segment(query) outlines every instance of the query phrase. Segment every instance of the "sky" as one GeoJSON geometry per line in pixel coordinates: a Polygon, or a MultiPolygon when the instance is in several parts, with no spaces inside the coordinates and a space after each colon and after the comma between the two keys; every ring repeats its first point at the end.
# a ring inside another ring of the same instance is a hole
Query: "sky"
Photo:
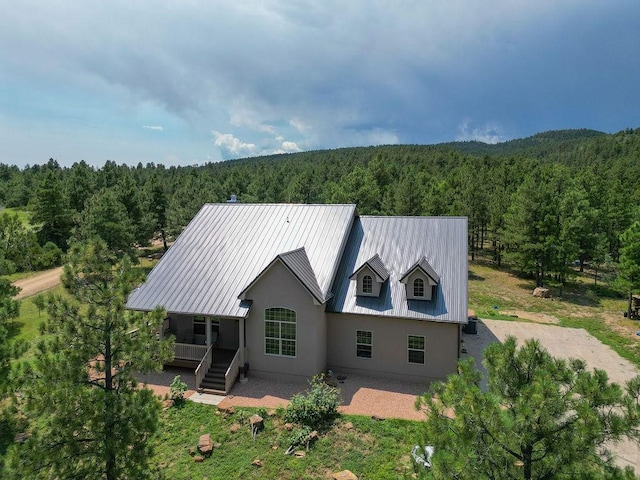
{"type": "Polygon", "coordinates": [[[231,0],[111,0],[104,2],[53,0],[0,0],[0,163],[20,165],[45,163],[51,157],[66,167],[82,160],[99,167],[107,160],[129,164],[187,165],[260,155],[355,146],[391,144],[430,144],[459,140],[476,140],[494,143],[555,129],[588,128],[611,133],[640,126],[640,2],[636,0],[231,0]]]}

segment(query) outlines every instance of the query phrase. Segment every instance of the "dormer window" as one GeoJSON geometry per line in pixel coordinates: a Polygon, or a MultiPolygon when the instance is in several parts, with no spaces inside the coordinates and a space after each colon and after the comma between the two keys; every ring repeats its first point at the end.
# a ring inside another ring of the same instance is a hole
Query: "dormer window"
{"type": "Polygon", "coordinates": [[[372,277],[369,275],[364,275],[362,278],[362,292],[365,294],[371,294],[373,291],[373,284],[372,277]]]}
{"type": "Polygon", "coordinates": [[[432,300],[435,288],[440,282],[440,277],[431,266],[428,262],[425,257],[422,257],[406,271],[405,271],[400,280],[401,283],[405,284],[407,300],[432,300]]]}
{"type": "Polygon", "coordinates": [[[357,269],[353,272],[349,278],[351,280],[356,280],[356,296],[379,297],[381,291],[382,285],[389,277],[389,273],[379,256],[377,254],[365,262],[357,269]]]}
{"type": "Polygon", "coordinates": [[[416,278],[413,283],[413,296],[416,297],[424,297],[425,295],[425,289],[424,280],[421,278],[416,278]]]}

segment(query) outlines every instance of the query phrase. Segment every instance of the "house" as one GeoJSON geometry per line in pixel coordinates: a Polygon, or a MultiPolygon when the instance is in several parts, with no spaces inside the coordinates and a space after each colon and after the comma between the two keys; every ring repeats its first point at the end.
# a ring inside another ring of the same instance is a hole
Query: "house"
{"type": "Polygon", "coordinates": [[[251,375],[273,378],[308,377],[328,369],[338,371],[430,382],[455,372],[460,348],[460,326],[467,323],[467,218],[458,217],[393,217],[357,215],[356,205],[226,204],[205,204],[143,283],[129,297],[127,307],[148,312],[161,305],[167,312],[163,333],[176,335],[175,362],[196,367],[196,385],[227,393],[242,370],[250,367],[251,375]]]}

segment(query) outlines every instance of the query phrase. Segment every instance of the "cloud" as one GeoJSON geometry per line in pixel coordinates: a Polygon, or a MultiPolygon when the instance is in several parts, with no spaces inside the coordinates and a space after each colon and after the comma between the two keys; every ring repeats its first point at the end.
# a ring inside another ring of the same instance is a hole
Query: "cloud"
{"type": "Polygon", "coordinates": [[[223,156],[229,158],[229,156],[237,158],[244,156],[252,156],[257,154],[258,150],[255,144],[251,143],[246,143],[237,138],[233,135],[229,133],[224,134],[214,130],[211,132],[214,137],[214,145],[219,148],[223,154],[223,156]]]}
{"type": "Polygon", "coordinates": [[[164,131],[164,127],[162,126],[157,126],[143,125],[142,128],[149,130],[160,131],[164,131]]]}
{"type": "Polygon", "coordinates": [[[459,131],[455,138],[456,141],[477,141],[489,144],[494,144],[503,142],[508,139],[502,134],[501,129],[497,124],[489,123],[476,128],[470,128],[471,121],[469,119],[465,119],[459,126],[459,131]]]}
{"type": "MultiPolygon", "coordinates": [[[[211,146],[211,138],[225,158],[273,152],[394,143],[435,143],[459,138],[498,141],[554,128],[587,127],[608,131],[637,126],[640,96],[631,94],[640,82],[640,63],[631,61],[640,49],[640,2],[633,0],[602,2],[598,0],[539,0],[534,2],[445,0],[389,2],[385,0],[329,0],[302,5],[291,0],[245,0],[237,2],[114,0],[87,8],[78,0],[50,2],[23,0],[5,5],[0,33],[0,91],[5,93],[0,106],[0,121],[34,131],[53,125],[91,125],[94,130],[122,133],[138,129],[139,142],[159,141],[140,130],[163,125],[163,139],[179,131],[181,142],[191,141],[199,159],[211,146]]],[[[22,154],[26,164],[36,153],[27,143],[22,154]]],[[[0,160],[14,155],[0,146],[0,160]]],[[[102,157],[102,151],[83,155],[102,157]]]]}

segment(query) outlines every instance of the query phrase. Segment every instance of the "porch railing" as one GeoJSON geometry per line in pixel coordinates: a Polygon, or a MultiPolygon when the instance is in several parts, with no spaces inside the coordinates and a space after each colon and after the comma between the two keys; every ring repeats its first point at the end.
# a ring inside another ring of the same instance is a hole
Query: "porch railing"
{"type": "Polygon", "coordinates": [[[195,383],[196,389],[199,388],[202,382],[212,363],[213,359],[213,344],[207,350],[204,356],[195,371],[195,383]]]}
{"type": "Polygon", "coordinates": [[[238,375],[240,359],[240,349],[238,349],[235,354],[225,374],[225,393],[229,392],[238,375]]]}
{"type": "Polygon", "coordinates": [[[203,345],[199,345],[180,343],[175,343],[174,350],[174,355],[175,359],[195,361],[199,361],[203,358],[207,351],[207,347],[203,345]]]}

